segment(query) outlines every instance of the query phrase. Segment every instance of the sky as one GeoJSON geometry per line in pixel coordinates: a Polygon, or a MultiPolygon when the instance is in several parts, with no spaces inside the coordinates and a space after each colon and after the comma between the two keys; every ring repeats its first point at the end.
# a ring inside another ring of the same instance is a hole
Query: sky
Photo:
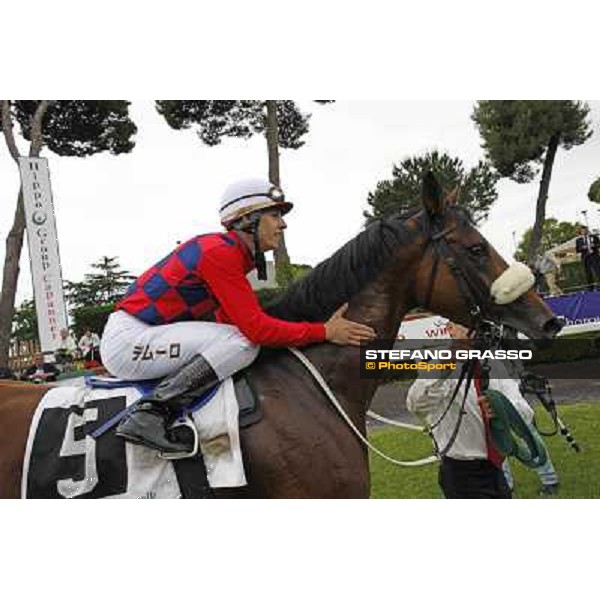
{"type": "MultiPolygon", "coordinates": [[[[131,154],[116,156],[105,154],[84,158],[63,158],[46,151],[49,161],[62,267],[64,280],[79,281],[100,256],[117,256],[122,267],[137,275],[171,251],[176,243],[203,232],[219,230],[218,205],[223,189],[235,179],[267,175],[266,141],[261,137],[245,140],[226,139],[217,147],[204,146],[193,130],[177,131],[170,129],[154,108],[154,101],[133,101],[129,111],[137,126],[136,145],[131,154]]],[[[470,117],[475,101],[341,101],[323,106],[300,100],[301,109],[312,114],[305,145],[297,150],[281,150],[281,179],[287,199],[295,203],[295,209],[287,218],[286,238],[291,261],[313,265],[321,261],[361,230],[367,195],[380,180],[390,178],[393,165],[410,156],[416,156],[435,149],[460,158],[468,169],[484,157],[479,135],[470,117]]],[[[600,227],[600,207],[587,201],[587,189],[600,174],[600,101],[589,101],[594,136],[585,144],[568,151],[558,149],[545,216],[570,221],[582,220],[581,210],[587,210],[590,226],[600,227]]],[[[511,259],[515,242],[533,222],[540,176],[530,184],[519,184],[503,179],[498,184],[498,199],[481,231],[507,260],[511,259]]],[[[2,141],[0,153],[0,261],[4,261],[4,241],[12,223],[19,182],[16,167],[2,141]]],[[[17,301],[32,297],[32,285],[26,248],[22,256],[17,301]]],[[[27,144],[18,137],[20,152],[26,154],[27,144]]]]}

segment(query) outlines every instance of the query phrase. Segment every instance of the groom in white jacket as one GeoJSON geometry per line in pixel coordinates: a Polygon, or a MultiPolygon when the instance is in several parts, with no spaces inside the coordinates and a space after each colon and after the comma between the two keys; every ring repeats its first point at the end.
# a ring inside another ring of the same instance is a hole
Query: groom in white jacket
{"type": "MultiPolygon", "coordinates": [[[[456,437],[447,454],[442,458],[439,473],[439,483],[446,498],[511,498],[512,494],[502,469],[504,458],[491,443],[488,425],[491,415],[488,401],[480,391],[477,373],[469,387],[464,407],[464,412],[456,437]]],[[[440,376],[432,380],[431,375],[416,380],[408,391],[407,404],[409,411],[431,425],[438,421],[448,405],[457,384],[457,379],[448,377],[450,371],[436,371],[440,376]]],[[[533,421],[533,411],[519,391],[518,383],[506,373],[493,373],[488,386],[502,393],[510,400],[528,424],[533,421]]],[[[447,413],[432,432],[438,448],[445,448],[454,433],[459,418],[466,381],[464,381],[447,413]]],[[[448,322],[448,332],[454,340],[468,340],[468,330],[460,325],[448,322]]],[[[495,368],[504,368],[499,364],[495,364],[495,368]]]]}

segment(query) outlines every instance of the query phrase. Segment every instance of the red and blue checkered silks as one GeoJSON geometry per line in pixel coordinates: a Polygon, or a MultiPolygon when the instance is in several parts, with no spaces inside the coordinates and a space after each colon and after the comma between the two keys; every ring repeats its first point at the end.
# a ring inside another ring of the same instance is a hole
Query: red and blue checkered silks
{"type": "Polygon", "coordinates": [[[236,325],[252,343],[271,346],[290,345],[303,345],[325,340],[324,323],[294,323],[276,319],[264,313],[246,277],[247,273],[255,267],[250,251],[235,231],[224,233],[214,233],[196,236],[178,247],[161,261],[139,276],[116,307],[150,325],[161,325],[184,321],[212,320],[213,313],[217,322],[236,325]]]}
{"type": "MultiPolygon", "coordinates": [[[[153,325],[159,325],[182,321],[203,320],[211,315],[219,305],[204,280],[202,273],[202,258],[206,251],[224,244],[236,247],[236,254],[245,249],[244,244],[239,244],[234,233],[227,234],[207,234],[194,237],[178,247],[163,259],[142,274],[129,288],[116,308],[125,311],[146,323],[153,325]]],[[[251,258],[246,250],[247,273],[252,267],[251,258]]]]}

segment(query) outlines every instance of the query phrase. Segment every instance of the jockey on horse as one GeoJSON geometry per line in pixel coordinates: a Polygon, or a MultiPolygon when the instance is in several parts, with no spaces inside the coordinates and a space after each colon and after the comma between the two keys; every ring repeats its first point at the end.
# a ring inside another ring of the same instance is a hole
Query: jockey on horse
{"type": "Polygon", "coordinates": [[[375,333],[371,327],[341,317],[344,306],[325,323],[291,322],[271,317],[262,310],[246,277],[247,273],[257,267],[259,279],[266,279],[265,252],[276,249],[286,226],[283,218],[294,206],[285,200],[281,189],[265,180],[251,179],[237,182],[227,188],[220,204],[220,220],[226,231],[195,236],[179,246],[165,258],[145,272],[132,284],[108,321],[102,337],[101,353],[104,364],[112,375],[129,380],[144,380],[165,377],[155,390],[141,399],[133,412],[123,419],[115,433],[131,443],[144,445],[169,454],[190,452],[191,444],[169,435],[169,425],[176,411],[187,406],[203,392],[249,365],[256,357],[260,346],[280,347],[302,346],[327,340],[339,345],[355,345],[374,339],[375,333]]]}

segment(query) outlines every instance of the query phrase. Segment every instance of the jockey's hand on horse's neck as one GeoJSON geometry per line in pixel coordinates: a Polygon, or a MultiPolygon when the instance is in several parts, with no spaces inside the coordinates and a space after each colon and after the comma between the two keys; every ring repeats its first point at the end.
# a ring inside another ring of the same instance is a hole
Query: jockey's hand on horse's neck
{"type": "Polygon", "coordinates": [[[385,280],[378,280],[370,285],[356,296],[349,304],[348,310],[344,316],[348,319],[368,325],[375,330],[379,339],[395,339],[400,322],[408,310],[405,302],[392,298],[388,290],[385,280]]]}
{"type": "Polygon", "coordinates": [[[350,320],[343,316],[347,311],[347,304],[343,304],[329,319],[325,324],[326,336],[326,340],[342,346],[357,346],[363,343],[372,341],[376,337],[376,333],[372,328],[365,324],[350,320]]]}

